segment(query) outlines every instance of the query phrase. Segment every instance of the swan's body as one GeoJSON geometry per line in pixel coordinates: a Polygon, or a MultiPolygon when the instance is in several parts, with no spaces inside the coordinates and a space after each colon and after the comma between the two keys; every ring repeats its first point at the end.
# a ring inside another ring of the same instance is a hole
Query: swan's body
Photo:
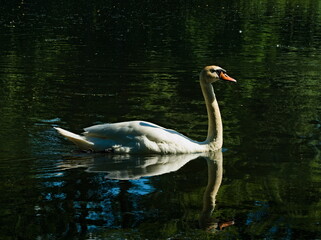
{"type": "Polygon", "coordinates": [[[96,125],[86,128],[82,136],[70,132],[60,128],[55,128],[59,133],[67,138],[83,150],[102,151],[118,153],[157,153],[161,154],[184,153],[195,153],[215,151],[221,148],[223,142],[221,117],[217,101],[213,90],[212,83],[220,79],[234,81],[236,81],[225,74],[225,70],[217,66],[208,66],[203,69],[200,74],[200,81],[202,90],[206,104],[208,116],[208,132],[207,139],[202,142],[195,141],[173,130],[164,128],[153,123],[142,121],[132,121],[116,123],[96,125]]]}
{"type": "Polygon", "coordinates": [[[80,147],[80,149],[98,151],[108,151],[118,153],[160,153],[164,154],[169,153],[192,153],[205,152],[209,151],[209,145],[205,142],[200,142],[194,141],[179,133],[173,130],[167,129],[149,122],[141,121],[131,121],[125,122],[96,125],[91,127],[85,128],[84,136],[80,136],[57,127],[58,132],[80,147]]]}

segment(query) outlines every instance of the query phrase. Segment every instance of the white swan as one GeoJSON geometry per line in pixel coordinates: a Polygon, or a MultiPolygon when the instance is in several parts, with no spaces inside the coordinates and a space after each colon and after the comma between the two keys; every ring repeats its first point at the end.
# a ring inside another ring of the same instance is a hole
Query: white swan
{"type": "Polygon", "coordinates": [[[61,128],[55,127],[58,132],[78,146],[81,150],[89,150],[97,152],[103,151],[117,153],[153,153],[164,154],[187,153],[195,153],[215,151],[221,148],[223,143],[222,122],[219,107],[215,95],[213,87],[211,83],[221,80],[226,80],[236,82],[236,80],[228,76],[225,70],[220,67],[214,65],[205,67],[200,74],[200,83],[206,105],[208,117],[208,132],[206,140],[202,142],[195,141],[173,130],[164,128],[152,123],[144,121],[132,121],[116,123],[95,125],[84,129],[85,131],[82,136],[70,132],[61,128]]]}

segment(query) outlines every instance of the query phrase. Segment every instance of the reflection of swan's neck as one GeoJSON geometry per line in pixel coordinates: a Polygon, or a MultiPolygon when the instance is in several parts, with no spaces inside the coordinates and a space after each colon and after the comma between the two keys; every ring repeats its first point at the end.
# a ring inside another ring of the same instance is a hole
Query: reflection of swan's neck
{"type": "Polygon", "coordinates": [[[221,148],[223,143],[223,130],[221,116],[217,100],[214,91],[212,84],[206,82],[201,80],[201,86],[204,97],[206,104],[207,111],[208,117],[208,132],[207,136],[206,143],[208,143],[211,149],[212,150],[216,150],[221,148]]]}
{"type": "Polygon", "coordinates": [[[203,197],[203,208],[200,217],[199,221],[202,228],[206,228],[213,224],[217,224],[217,222],[211,222],[211,216],[215,208],[216,196],[220,187],[222,181],[223,171],[223,160],[222,153],[221,151],[218,151],[214,152],[214,158],[207,158],[208,172],[208,183],[205,191],[203,197]]]}
{"type": "Polygon", "coordinates": [[[216,196],[222,181],[222,161],[219,161],[207,160],[208,168],[208,184],[204,193],[203,202],[203,209],[202,213],[208,216],[209,217],[212,213],[215,207],[216,196]]]}

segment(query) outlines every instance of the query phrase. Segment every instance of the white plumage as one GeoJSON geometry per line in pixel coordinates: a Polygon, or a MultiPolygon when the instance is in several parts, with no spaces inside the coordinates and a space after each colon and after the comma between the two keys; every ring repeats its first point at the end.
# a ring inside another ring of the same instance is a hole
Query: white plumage
{"type": "Polygon", "coordinates": [[[143,121],[128,121],[130,122],[125,122],[106,124],[97,125],[85,128],[84,137],[60,128],[55,128],[60,134],[64,136],[84,150],[101,151],[120,153],[160,153],[164,154],[171,153],[185,153],[206,152],[206,144],[194,141],[175,131],[170,129],[167,129],[152,123],[143,121]]]}

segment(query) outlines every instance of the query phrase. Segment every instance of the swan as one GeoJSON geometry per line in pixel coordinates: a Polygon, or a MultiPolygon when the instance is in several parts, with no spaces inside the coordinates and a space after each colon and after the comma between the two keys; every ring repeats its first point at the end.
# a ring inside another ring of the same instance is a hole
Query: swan
{"type": "Polygon", "coordinates": [[[237,81],[226,74],[226,70],[218,66],[213,65],[204,67],[199,76],[201,88],[206,104],[208,119],[208,131],[206,140],[202,142],[195,141],[174,130],[164,128],[158,125],[144,121],[130,121],[95,125],[84,129],[85,131],[82,136],[63,129],[58,127],[54,127],[60,134],[78,146],[82,150],[96,152],[106,152],[124,154],[144,154],[146,153],[167,154],[198,153],[215,151],[222,148],[223,140],[223,130],[221,116],[218,104],[212,84],[220,80],[225,80],[235,82],[237,81]]]}

